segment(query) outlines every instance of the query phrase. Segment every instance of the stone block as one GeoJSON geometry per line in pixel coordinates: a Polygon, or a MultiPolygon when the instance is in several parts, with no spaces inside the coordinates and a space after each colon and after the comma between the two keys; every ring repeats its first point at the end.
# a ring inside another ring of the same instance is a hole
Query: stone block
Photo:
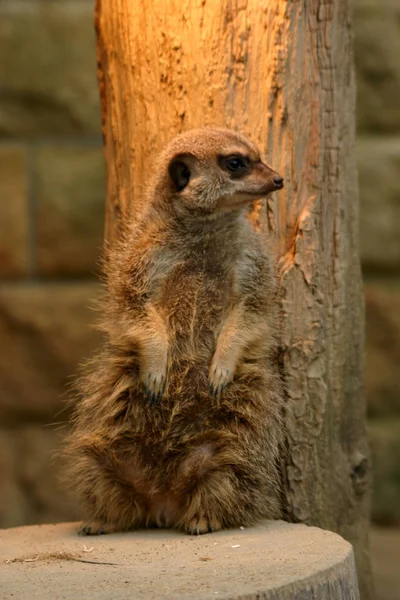
{"type": "Polygon", "coordinates": [[[400,561],[400,528],[396,527],[372,527],[369,534],[370,548],[370,554],[377,600],[399,600],[400,596],[400,571],[399,567],[400,561]]]}
{"type": "Polygon", "coordinates": [[[0,277],[16,277],[26,275],[28,268],[28,171],[26,147],[17,145],[1,145],[0,150],[0,277]]]}
{"type": "Polygon", "coordinates": [[[399,33],[400,11],[400,2],[396,0],[352,0],[353,6],[353,24],[355,35],[355,56],[357,87],[357,115],[358,129],[362,131],[389,132],[400,131],[400,37],[399,33]]]}
{"type": "Polygon", "coordinates": [[[7,430],[0,430],[0,444],[1,466],[7,465],[6,471],[2,468],[0,478],[0,527],[6,527],[17,526],[25,524],[33,524],[50,523],[81,518],[81,512],[76,502],[63,488],[60,483],[62,468],[62,460],[58,455],[63,436],[60,430],[36,424],[17,427],[7,430]]]}
{"type": "Polygon", "coordinates": [[[38,148],[34,166],[37,198],[36,222],[38,271],[40,275],[82,276],[96,272],[96,262],[100,254],[103,241],[105,206],[104,160],[101,147],[46,147],[38,148]]]}
{"type": "Polygon", "coordinates": [[[26,498],[18,483],[16,471],[17,462],[13,446],[15,438],[14,431],[9,432],[0,428],[0,527],[10,527],[19,525],[25,523],[27,514],[29,510],[29,503],[26,498]]]}
{"type": "Polygon", "coordinates": [[[96,314],[89,308],[98,294],[99,288],[98,284],[20,285],[15,284],[0,287],[0,379],[1,383],[0,406],[0,423],[16,423],[29,420],[53,422],[67,420],[66,400],[68,393],[68,387],[79,363],[94,351],[99,341],[99,334],[91,326],[96,320],[96,314]]]}
{"type": "Polygon", "coordinates": [[[366,391],[369,415],[371,417],[380,417],[396,414],[400,417],[400,379],[399,375],[400,355],[400,281],[396,282],[377,280],[367,282],[365,286],[366,300],[366,391]]]}
{"type": "Polygon", "coordinates": [[[391,138],[387,137],[358,138],[357,146],[357,158],[360,198],[360,234],[362,262],[366,269],[380,270],[397,270],[400,274],[400,136],[391,138]]]}
{"type": "Polygon", "coordinates": [[[0,134],[4,136],[16,136],[101,134],[101,124],[96,73],[96,58],[94,24],[94,4],[92,0],[60,0],[56,2],[44,2],[40,0],[1,0],[0,5],[0,67],[0,134]]]}
{"type": "Polygon", "coordinates": [[[371,447],[374,479],[372,513],[372,518],[374,522],[382,525],[400,525],[400,438],[399,434],[400,428],[400,417],[369,421],[369,427],[370,443],[371,447]]]}

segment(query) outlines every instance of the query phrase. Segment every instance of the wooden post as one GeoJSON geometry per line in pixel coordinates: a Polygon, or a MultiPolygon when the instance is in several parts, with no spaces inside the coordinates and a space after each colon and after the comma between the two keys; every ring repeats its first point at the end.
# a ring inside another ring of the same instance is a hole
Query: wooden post
{"type": "Polygon", "coordinates": [[[120,533],[92,538],[90,553],[76,533],[78,524],[42,525],[1,530],[0,558],[2,599],[7,600],[36,597],[42,600],[58,600],[62,598],[75,598],[81,600],[103,599],[124,600],[128,598],[146,600],[150,597],[156,600],[221,598],[225,600],[359,600],[353,551],[350,545],[336,534],[305,526],[270,521],[249,529],[225,531],[192,538],[179,533],[159,529],[120,533]]]}
{"type": "Polygon", "coordinates": [[[372,598],[367,543],[370,488],[370,464],[366,437],[363,389],[363,306],[358,245],[358,208],[354,145],[354,85],[348,0],[246,0],[97,0],[96,21],[107,175],[107,239],[112,243],[123,214],[135,219],[153,163],[153,157],[177,132],[198,126],[217,125],[239,130],[258,144],[272,166],[285,177],[285,189],[270,199],[260,219],[266,235],[273,237],[280,258],[282,302],[282,368],[287,388],[288,454],[282,491],[287,519],[337,531],[354,545],[362,598],[372,598]]]}

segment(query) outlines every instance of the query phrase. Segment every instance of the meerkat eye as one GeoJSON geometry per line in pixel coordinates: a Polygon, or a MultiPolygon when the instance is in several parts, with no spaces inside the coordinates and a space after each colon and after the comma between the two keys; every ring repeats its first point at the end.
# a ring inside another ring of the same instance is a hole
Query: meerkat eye
{"type": "Polygon", "coordinates": [[[250,165],[250,161],[247,157],[239,155],[233,155],[226,157],[220,157],[219,161],[221,168],[230,172],[235,176],[240,176],[244,174],[248,169],[250,165]]]}
{"type": "Polygon", "coordinates": [[[236,171],[240,169],[245,167],[245,165],[242,159],[238,158],[232,158],[234,159],[229,159],[226,163],[228,169],[232,171],[236,171]]]}

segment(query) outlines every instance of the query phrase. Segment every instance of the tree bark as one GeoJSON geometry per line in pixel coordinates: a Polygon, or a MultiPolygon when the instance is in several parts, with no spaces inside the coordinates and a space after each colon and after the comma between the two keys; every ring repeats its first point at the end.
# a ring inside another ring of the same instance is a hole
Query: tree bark
{"type": "Polygon", "coordinates": [[[118,232],[118,225],[125,216],[134,219],[141,206],[143,189],[151,173],[154,155],[177,133],[193,127],[216,125],[236,129],[257,143],[273,168],[285,177],[285,189],[270,198],[259,219],[266,235],[273,238],[279,258],[282,312],[282,368],[287,390],[288,456],[282,490],[287,518],[338,532],[354,545],[362,598],[372,598],[367,542],[370,490],[370,465],[366,433],[363,388],[363,355],[364,315],[358,244],[358,199],[354,151],[355,93],[348,0],[97,0],[96,19],[104,139],[107,168],[107,206],[106,237],[110,244],[118,232]]]}

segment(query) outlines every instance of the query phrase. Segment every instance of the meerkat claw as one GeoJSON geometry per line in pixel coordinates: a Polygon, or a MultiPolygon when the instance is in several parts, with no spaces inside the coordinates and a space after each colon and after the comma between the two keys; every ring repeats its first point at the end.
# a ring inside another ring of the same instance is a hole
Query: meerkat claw
{"type": "Polygon", "coordinates": [[[144,395],[147,406],[156,406],[160,404],[162,400],[164,392],[166,379],[165,376],[155,376],[152,379],[150,374],[146,379],[146,383],[144,385],[144,395]]]}
{"type": "Polygon", "coordinates": [[[157,403],[157,396],[154,392],[150,391],[147,394],[147,405],[152,407],[153,405],[154,407],[157,403]]]}
{"type": "Polygon", "coordinates": [[[103,524],[101,524],[97,521],[90,521],[92,522],[83,523],[79,529],[78,535],[85,536],[102,535],[106,533],[106,526],[103,524]]]}
{"type": "Polygon", "coordinates": [[[220,397],[221,393],[221,387],[220,385],[216,385],[218,386],[214,387],[213,396],[216,400],[217,399],[220,397]]]}
{"type": "Polygon", "coordinates": [[[83,526],[79,529],[78,534],[78,535],[82,535],[80,536],[86,535],[90,535],[91,533],[91,528],[89,527],[83,526]]]}
{"type": "Polygon", "coordinates": [[[230,369],[219,370],[215,366],[212,376],[212,380],[209,385],[209,393],[214,399],[218,399],[229,384],[231,380],[231,373],[230,369]]]}
{"type": "Polygon", "coordinates": [[[78,532],[78,535],[83,536],[91,536],[102,535],[114,532],[118,530],[112,523],[108,523],[94,520],[94,521],[85,522],[81,526],[78,532]]]}
{"type": "Polygon", "coordinates": [[[210,395],[215,399],[219,398],[221,391],[220,386],[218,385],[210,384],[210,395]]]}
{"type": "Polygon", "coordinates": [[[150,374],[149,374],[146,381],[144,385],[144,394],[146,398],[148,397],[149,393],[149,392],[150,374]]]}

